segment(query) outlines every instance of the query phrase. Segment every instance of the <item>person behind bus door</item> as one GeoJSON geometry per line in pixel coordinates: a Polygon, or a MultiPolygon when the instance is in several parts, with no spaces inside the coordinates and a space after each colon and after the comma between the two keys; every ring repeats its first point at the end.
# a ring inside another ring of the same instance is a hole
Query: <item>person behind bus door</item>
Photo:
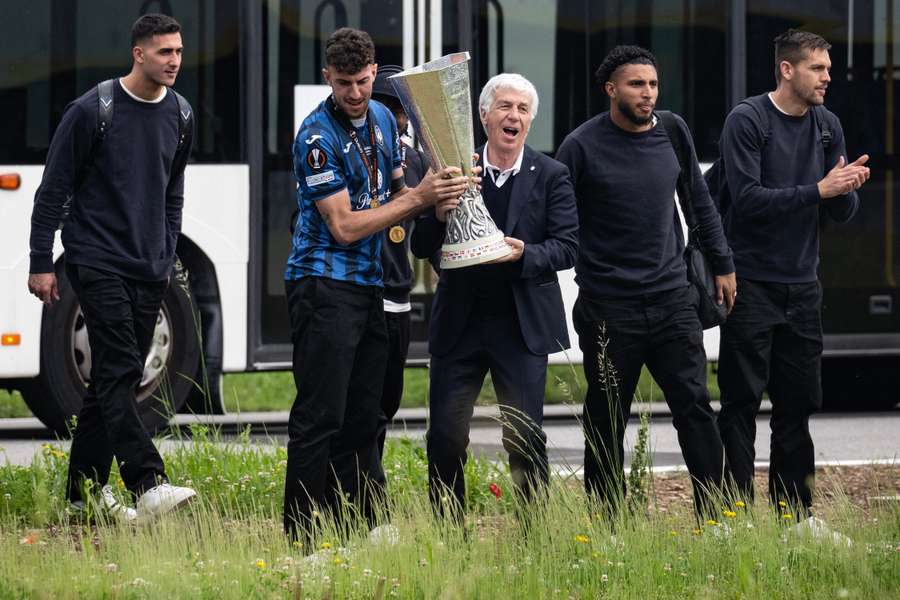
{"type": "Polygon", "coordinates": [[[741,294],[722,331],[718,375],[722,407],[718,421],[726,452],[726,466],[738,494],[747,501],[753,498],[756,421],[763,391],[767,389],[772,404],[769,491],[773,503],[784,502],[798,515],[809,518],[814,470],[814,449],[808,423],[809,416],[821,407],[822,289],[817,277],[820,207],[836,222],[846,222],[856,214],[860,202],[855,191],[869,178],[866,154],[849,163],[840,120],[823,106],[831,72],[830,44],[816,34],[791,29],[775,38],[775,91],[749,98],[734,108],[726,119],[720,144],[730,199],[725,215],[725,231],[734,253],[741,294]]]}
{"type": "MultiPolygon", "coordinates": [[[[379,455],[383,456],[387,426],[398,410],[402,400],[405,364],[408,353],[410,334],[410,294],[413,284],[413,271],[410,264],[410,236],[414,219],[407,219],[393,224],[382,232],[382,262],[384,290],[384,308],[388,339],[388,353],[381,398],[381,404],[383,413],[377,436],[379,455]]],[[[395,65],[379,66],[373,89],[372,98],[387,106],[397,122],[400,139],[400,157],[406,186],[412,188],[419,184],[427,169],[423,156],[402,138],[408,133],[409,119],[388,77],[401,72],[402,68],[395,65]]]]}
{"type": "Polygon", "coordinates": [[[297,394],[290,412],[284,507],[284,530],[293,539],[301,538],[309,551],[318,525],[316,514],[341,519],[343,493],[355,501],[370,525],[374,525],[378,500],[383,498],[385,481],[376,440],[381,412],[380,404],[388,349],[384,315],[381,257],[381,231],[413,216],[437,201],[458,198],[469,184],[458,167],[427,174],[413,190],[404,185],[397,126],[388,108],[370,98],[377,71],[374,46],[367,32],[341,27],[326,42],[326,65],[321,72],[333,93],[303,120],[292,148],[299,212],[285,272],[285,285],[292,330],[293,370],[297,394]]]}
{"type": "MultiPolygon", "coordinates": [[[[697,514],[717,513],[711,493],[721,485],[723,449],[706,385],[706,360],[702,329],[696,309],[699,297],[686,278],[683,235],[674,200],[680,170],[678,159],[663,125],[654,114],[659,86],[655,57],[647,50],[634,46],[618,46],[607,55],[597,71],[598,82],[610,99],[610,110],[588,120],[565,138],[556,155],[570,169],[578,201],[580,241],[575,280],[580,291],[572,315],[584,356],[583,365],[588,387],[584,405],[585,457],[585,485],[589,496],[607,510],[617,509],[626,492],[623,477],[624,436],[633,396],[643,365],[648,367],[671,409],[680,444],[694,487],[697,514]]],[[[735,291],[734,268],[717,213],[704,183],[692,148],[693,187],[691,199],[699,228],[699,236],[714,271],[721,302],[732,303],[735,291]]],[[[685,123],[677,116],[677,123],[691,139],[685,123]]]]}
{"type": "Polygon", "coordinates": [[[68,196],[74,198],[62,234],[67,275],[84,314],[91,350],[91,381],[73,435],[66,492],[68,500],[78,509],[87,501],[82,492],[87,481],[100,487],[102,504],[120,520],[150,519],[184,504],[196,496],[193,489],[168,484],[163,461],[139,415],[134,392],[140,383],[161,305],[172,271],[182,220],[184,172],[190,151],[190,139],[179,148],[179,103],[171,88],[181,68],[183,45],[178,22],[164,14],[146,14],[133,23],[131,39],[133,64],[130,74],[116,80],[112,89],[114,116],[101,142],[95,139],[100,99],[97,87],[70,103],[51,141],[41,185],[37,190],[32,217],[29,290],[49,307],[59,298],[52,256],[53,240],[68,196]],[[107,485],[112,458],[116,458],[125,487],[137,500],[137,510],[118,504],[107,485]]]}
{"type": "MultiPolygon", "coordinates": [[[[577,249],[577,217],[573,190],[565,166],[526,145],[526,139],[538,108],[538,93],[528,80],[517,74],[500,74],[488,80],[479,97],[479,112],[488,142],[479,152],[485,172],[481,193],[490,214],[513,251],[494,263],[441,271],[433,303],[429,334],[429,350],[431,354],[429,400],[430,414],[427,445],[431,499],[439,514],[446,506],[453,517],[461,520],[465,504],[464,466],[473,407],[486,374],[490,370],[503,418],[503,444],[510,457],[510,469],[521,498],[529,499],[548,481],[546,437],[541,427],[548,355],[569,347],[562,297],[556,272],[573,266],[577,249]]],[[[413,253],[420,258],[432,257],[444,241],[446,214],[457,202],[441,203],[417,220],[412,243],[413,253]]]]}

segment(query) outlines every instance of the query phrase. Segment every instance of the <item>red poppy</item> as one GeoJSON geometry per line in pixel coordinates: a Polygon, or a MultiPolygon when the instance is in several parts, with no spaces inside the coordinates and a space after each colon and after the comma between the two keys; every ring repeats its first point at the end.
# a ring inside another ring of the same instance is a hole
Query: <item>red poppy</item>
{"type": "Polygon", "coordinates": [[[489,487],[490,491],[498,500],[501,498],[502,492],[500,487],[495,483],[491,483],[489,487]]]}

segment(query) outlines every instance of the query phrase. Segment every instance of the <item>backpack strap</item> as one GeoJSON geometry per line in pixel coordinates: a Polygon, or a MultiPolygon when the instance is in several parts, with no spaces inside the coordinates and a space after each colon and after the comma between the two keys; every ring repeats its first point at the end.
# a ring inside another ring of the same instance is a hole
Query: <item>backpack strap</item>
{"type": "Polygon", "coordinates": [[[689,239],[694,237],[695,222],[691,198],[691,192],[693,180],[693,171],[689,154],[689,142],[684,139],[684,133],[678,125],[673,112],[660,110],[655,113],[660,120],[669,139],[679,163],[680,171],[676,187],[677,194],[687,226],[689,239]]]}
{"type": "Polygon", "coordinates": [[[192,109],[188,101],[183,96],[173,89],[169,88],[175,95],[178,103],[179,115],[179,133],[178,150],[180,151],[192,134],[191,120],[193,116],[192,109]]]}
{"type": "Polygon", "coordinates": [[[824,151],[827,152],[833,139],[833,133],[830,126],[829,120],[827,116],[825,107],[820,105],[812,106],[812,114],[821,137],[821,141],[824,151]]]}
{"type": "Polygon", "coordinates": [[[113,87],[116,81],[115,79],[108,79],[97,84],[98,96],[98,114],[95,138],[101,142],[105,137],[107,131],[111,124],[114,112],[113,91],[113,87]]]}

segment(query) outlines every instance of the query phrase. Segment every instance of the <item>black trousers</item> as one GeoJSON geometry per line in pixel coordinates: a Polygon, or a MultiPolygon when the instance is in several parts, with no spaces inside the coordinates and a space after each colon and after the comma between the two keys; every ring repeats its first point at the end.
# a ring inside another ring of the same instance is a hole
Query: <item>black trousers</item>
{"type": "Polygon", "coordinates": [[[721,487],[723,467],[723,448],[710,402],[706,382],[706,358],[701,327],[696,312],[697,294],[691,286],[678,289],[628,298],[590,298],[580,293],[574,308],[573,318],[583,355],[583,364],[588,386],[583,415],[586,442],[585,451],[585,483],[588,494],[609,507],[615,507],[627,492],[623,475],[625,430],[633,397],[642,368],[645,363],[662,391],[672,413],[673,421],[688,470],[693,479],[695,504],[698,515],[715,514],[714,498],[710,494],[721,487]]]}
{"type": "Polygon", "coordinates": [[[756,421],[763,392],[767,388],[772,403],[769,490],[773,502],[785,501],[800,509],[808,509],[812,502],[812,486],[815,469],[813,443],[809,429],[809,416],[821,407],[821,356],[823,347],[821,317],[821,287],[818,282],[799,284],[779,284],[740,279],[738,285],[739,293],[736,304],[723,329],[720,350],[718,377],[722,407],[718,421],[726,452],[727,467],[738,493],[748,500],[753,498],[756,421]]]}
{"type": "Polygon", "coordinates": [[[490,371],[502,417],[502,440],[509,457],[512,476],[521,497],[528,499],[549,480],[545,435],[542,429],[543,406],[548,356],[529,353],[521,332],[519,323],[515,315],[493,317],[472,315],[460,340],[448,354],[431,358],[429,403],[430,414],[426,445],[429,464],[430,497],[439,514],[449,513],[460,519],[465,507],[464,466],[467,460],[470,425],[475,403],[486,374],[490,371]]]}
{"type": "Polygon", "coordinates": [[[296,281],[285,281],[292,328],[293,370],[297,393],[289,418],[289,434],[284,507],[284,528],[291,537],[297,537],[300,529],[308,538],[313,534],[313,511],[320,510],[341,524],[343,494],[356,504],[369,523],[374,523],[377,504],[382,500],[385,481],[376,442],[387,347],[381,288],[317,277],[306,277],[296,281]]]}
{"type": "Polygon", "coordinates": [[[378,429],[377,437],[379,456],[383,455],[387,427],[399,409],[402,399],[404,384],[404,374],[410,339],[410,312],[395,313],[384,311],[388,338],[388,349],[383,388],[381,398],[382,413],[378,429]]]}
{"type": "Polygon", "coordinates": [[[113,273],[79,265],[66,264],[66,273],[80,304],[84,317],[91,349],[91,379],[82,409],[79,413],[71,447],[66,497],[71,501],[83,500],[81,491],[84,480],[90,480],[102,486],[107,484],[113,457],[117,460],[121,476],[127,489],[136,496],[166,479],[163,462],[139,414],[135,394],[143,375],[144,361],[150,347],[162,300],[168,285],[167,281],[149,282],[132,279],[113,273]]]}

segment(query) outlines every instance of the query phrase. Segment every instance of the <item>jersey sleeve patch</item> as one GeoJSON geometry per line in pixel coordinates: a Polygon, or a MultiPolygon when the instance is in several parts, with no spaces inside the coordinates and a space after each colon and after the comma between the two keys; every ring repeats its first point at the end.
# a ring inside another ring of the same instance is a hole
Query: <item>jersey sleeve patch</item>
{"type": "Polygon", "coordinates": [[[306,186],[312,187],[335,181],[335,175],[333,170],[327,171],[312,175],[306,177],[306,186]]]}

